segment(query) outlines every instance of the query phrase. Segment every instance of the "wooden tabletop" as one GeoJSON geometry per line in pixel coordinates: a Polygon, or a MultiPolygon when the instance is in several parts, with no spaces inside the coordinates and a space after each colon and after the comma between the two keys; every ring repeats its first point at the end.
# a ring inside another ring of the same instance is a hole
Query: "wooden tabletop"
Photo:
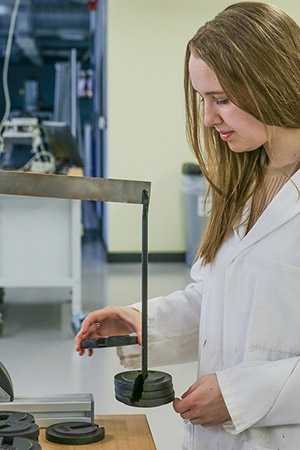
{"type": "Polygon", "coordinates": [[[103,450],[156,450],[152,435],[147,420],[146,415],[141,414],[135,415],[128,414],[130,415],[101,415],[95,416],[95,423],[105,428],[105,438],[101,441],[93,444],[83,445],[64,445],[51,443],[45,439],[45,429],[40,430],[39,442],[43,450],[95,450],[93,449],[103,450]]]}

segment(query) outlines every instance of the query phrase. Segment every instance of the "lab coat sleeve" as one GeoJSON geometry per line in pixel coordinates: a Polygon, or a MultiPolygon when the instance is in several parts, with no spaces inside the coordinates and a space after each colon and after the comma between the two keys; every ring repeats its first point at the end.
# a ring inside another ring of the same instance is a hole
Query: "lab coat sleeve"
{"type": "MultiPolygon", "coordinates": [[[[188,285],[184,290],[178,291],[164,297],[159,297],[149,300],[148,305],[148,357],[150,366],[156,366],[181,363],[198,360],[198,338],[203,282],[200,266],[197,262],[191,271],[191,276],[197,281],[188,285]]],[[[128,368],[134,368],[141,367],[141,347],[136,345],[135,346],[119,347],[117,351],[121,364],[128,368]]],[[[141,311],[141,303],[137,303],[129,306],[131,306],[141,311]]]]}
{"type": "Polygon", "coordinates": [[[232,434],[238,434],[251,427],[262,427],[299,424],[300,419],[300,357],[292,357],[290,358],[274,361],[254,361],[241,363],[235,367],[216,372],[221,391],[225,402],[232,420],[224,423],[223,428],[228,432],[232,434]]]}

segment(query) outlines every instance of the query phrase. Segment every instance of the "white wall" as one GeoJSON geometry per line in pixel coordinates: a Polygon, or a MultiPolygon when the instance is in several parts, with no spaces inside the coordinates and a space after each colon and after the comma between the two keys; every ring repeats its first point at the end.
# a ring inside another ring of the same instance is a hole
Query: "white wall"
{"type": "MultiPolygon", "coordinates": [[[[150,204],[149,250],[153,252],[180,252],[185,250],[184,237],[184,211],[183,196],[181,192],[181,170],[183,162],[195,161],[186,143],[185,130],[183,88],[183,63],[186,44],[200,26],[232,2],[217,0],[206,1],[202,0],[109,0],[108,7],[108,172],[109,178],[119,178],[152,181],[152,192],[150,204]]],[[[113,252],[131,252],[140,251],[141,221],[141,207],[137,205],[108,204],[108,251],[113,252]]],[[[272,0],[272,3],[281,7],[295,19],[300,22],[300,9],[298,0],[272,0]]]]}

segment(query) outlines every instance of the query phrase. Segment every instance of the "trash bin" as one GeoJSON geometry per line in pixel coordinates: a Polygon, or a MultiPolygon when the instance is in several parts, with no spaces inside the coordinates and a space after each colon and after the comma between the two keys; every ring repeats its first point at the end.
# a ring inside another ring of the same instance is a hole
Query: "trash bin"
{"type": "Polygon", "coordinates": [[[185,259],[187,266],[191,267],[194,261],[201,238],[207,226],[209,219],[210,204],[209,197],[205,203],[205,201],[208,188],[208,183],[202,174],[198,165],[193,163],[184,163],[182,169],[182,190],[185,195],[185,229],[186,251],[185,259]]]}

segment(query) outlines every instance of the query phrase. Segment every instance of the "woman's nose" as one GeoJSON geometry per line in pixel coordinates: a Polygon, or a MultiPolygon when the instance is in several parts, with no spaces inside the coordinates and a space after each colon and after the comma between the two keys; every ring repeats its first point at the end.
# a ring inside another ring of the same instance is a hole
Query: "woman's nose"
{"type": "Polygon", "coordinates": [[[215,106],[213,105],[205,105],[204,112],[204,125],[207,127],[212,127],[221,123],[222,123],[222,119],[221,117],[216,110],[215,106]]]}

